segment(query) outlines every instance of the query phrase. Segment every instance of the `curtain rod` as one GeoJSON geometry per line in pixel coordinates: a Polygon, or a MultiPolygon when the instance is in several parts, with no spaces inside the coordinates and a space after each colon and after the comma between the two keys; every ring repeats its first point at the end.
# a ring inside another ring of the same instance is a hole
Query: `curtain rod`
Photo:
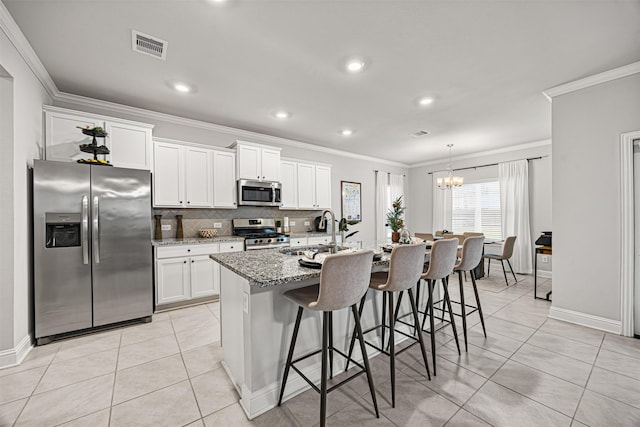
{"type": "MultiPolygon", "coordinates": [[[[464,170],[481,168],[485,167],[494,166],[498,165],[500,163],[490,163],[492,164],[487,164],[478,166],[474,166],[461,168],[454,168],[453,171],[460,171],[464,170]]],[[[544,158],[549,157],[549,155],[544,155],[544,156],[522,159],[511,160],[511,161],[524,160],[530,161],[532,160],[536,160],[544,158]]],[[[440,170],[436,171],[429,172],[427,173],[431,175],[435,172],[447,171],[445,170],[440,170]]]]}
{"type": "MultiPolygon", "coordinates": [[[[382,171],[378,170],[372,170],[376,173],[381,172],[390,174],[391,172],[382,171]]],[[[400,174],[404,177],[406,177],[406,174],[400,174]]]]}

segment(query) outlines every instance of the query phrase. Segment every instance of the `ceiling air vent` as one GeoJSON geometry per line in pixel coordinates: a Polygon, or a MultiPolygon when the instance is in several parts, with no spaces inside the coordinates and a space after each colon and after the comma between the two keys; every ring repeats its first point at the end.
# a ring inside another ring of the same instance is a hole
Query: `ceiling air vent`
{"type": "Polygon", "coordinates": [[[420,137],[428,135],[430,132],[423,130],[422,130],[412,134],[410,134],[414,137],[420,137]]]}
{"type": "Polygon", "coordinates": [[[167,42],[156,37],[145,34],[135,30],[132,30],[132,49],[137,52],[155,57],[164,60],[166,59],[166,53],[168,42],[167,42]]]}

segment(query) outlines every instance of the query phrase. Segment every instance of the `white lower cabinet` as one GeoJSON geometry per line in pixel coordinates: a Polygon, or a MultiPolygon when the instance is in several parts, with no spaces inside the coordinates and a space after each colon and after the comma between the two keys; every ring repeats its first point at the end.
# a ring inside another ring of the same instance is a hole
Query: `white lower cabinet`
{"type": "Polygon", "coordinates": [[[328,244],[331,242],[331,238],[330,234],[325,236],[312,236],[308,237],[308,245],[328,244]]]}
{"type": "Polygon", "coordinates": [[[292,238],[294,237],[290,238],[290,247],[299,247],[308,246],[308,240],[306,237],[296,238],[292,238]]]}
{"type": "Polygon", "coordinates": [[[215,295],[219,295],[220,283],[220,265],[209,258],[209,254],[223,252],[244,251],[243,241],[234,241],[209,244],[183,245],[156,247],[155,251],[156,283],[156,305],[162,305],[215,295]]]}

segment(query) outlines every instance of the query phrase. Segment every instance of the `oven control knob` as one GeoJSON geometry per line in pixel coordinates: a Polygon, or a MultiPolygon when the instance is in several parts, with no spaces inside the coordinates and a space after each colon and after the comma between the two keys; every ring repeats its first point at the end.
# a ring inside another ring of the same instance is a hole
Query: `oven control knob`
{"type": "Polygon", "coordinates": [[[262,239],[260,239],[256,241],[258,242],[256,243],[262,243],[263,242],[262,239]]]}
{"type": "Polygon", "coordinates": [[[271,243],[272,241],[272,239],[268,239],[267,242],[267,243],[271,243]]]}

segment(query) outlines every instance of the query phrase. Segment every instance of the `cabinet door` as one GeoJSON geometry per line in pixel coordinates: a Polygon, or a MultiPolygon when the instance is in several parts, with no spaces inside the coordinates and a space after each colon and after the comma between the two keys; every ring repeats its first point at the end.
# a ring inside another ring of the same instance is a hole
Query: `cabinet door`
{"type": "Polygon", "coordinates": [[[298,197],[298,207],[301,209],[316,209],[315,194],[315,166],[310,164],[298,163],[297,169],[298,179],[298,187],[297,191],[298,197]]]}
{"type": "Polygon", "coordinates": [[[190,298],[189,279],[189,258],[172,258],[168,259],[160,259],[156,261],[156,278],[157,288],[156,292],[157,304],[163,304],[185,300],[190,298]]]}
{"type": "Polygon", "coordinates": [[[315,168],[315,181],[316,203],[316,208],[320,209],[331,208],[331,168],[329,167],[317,165],[315,168]]]}
{"type": "Polygon", "coordinates": [[[183,159],[184,153],[183,147],[175,144],[156,142],[154,146],[153,196],[153,205],[159,207],[185,207],[183,159]]]}
{"type": "Polygon", "coordinates": [[[109,134],[106,138],[106,144],[110,150],[111,154],[107,157],[115,167],[119,167],[150,170],[151,166],[152,136],[151,129],[129,124],[113,122],[107,122],[105,130],[109,134]]]}
{"type": "Polygon", "coordinates": [[[318,236],[308,237],[308,244],[310,245],[327,244],[331,242],[331,238],[330,234],[325,236],[318,236]]]}
{"type": "Polygon", "coordinates": [[[280,171],[281,177],[280,181],[282,185],[281,196],[281,209],[294,209],[298,207],[297,194],[298,183],[297,182],[297,163],[288,161],[282,161],[280,164],[280,171]]]}
{"type": "Polygon", "coordinates": [[[253,146],[238,145],[237,147],[238,179],[261,180],[261,148],[253,146]]]}
{"type": "Polygon", "coordinates": [[[237,190],[235,174],[235,154],[228,152],[214,151],[213,156],[213,204],[215,208],[237,208],[236,196],[237,190]]]}
{"type": "MultiPolygon", "coordinates": [[[[79,150],[79,144],[88,144],[92,142],[92,137],[83,134],[81,129],[76,128],[77,126],[93,128],[97,126],[104,127],[104,121],[95,118],[91,118],[73,114],[45,111],[45,156],[46,160],[74,162],[80,159],[87,158],[93,158],[93,155],[89,153],[84,153],[79,150]]],[[[97,144],[101,146],[104,142],[103,138],[97,138],[97,144]]]]}
{"type": "Polygon", "coordinates": [[[193,147],[185,147],[185,169],[186,207],[201,208],[213,207],[213,189],[212,166],[212,151],[193,147]]]}
{"type": "Polygon", "coordinates": [[[196,298],[220,293],[219,292],[219,279],[220,275],[219,268],[219,264],[215,262],[207,255],[195,256],[190,258],[191,274],[191,297],[196,298]]]}
{"type": "Polygon", "coordinates": [[[261,179],[268,181],[280,181],[280,150],[271,149],[267,148],[261,148],[261,179]]]}

